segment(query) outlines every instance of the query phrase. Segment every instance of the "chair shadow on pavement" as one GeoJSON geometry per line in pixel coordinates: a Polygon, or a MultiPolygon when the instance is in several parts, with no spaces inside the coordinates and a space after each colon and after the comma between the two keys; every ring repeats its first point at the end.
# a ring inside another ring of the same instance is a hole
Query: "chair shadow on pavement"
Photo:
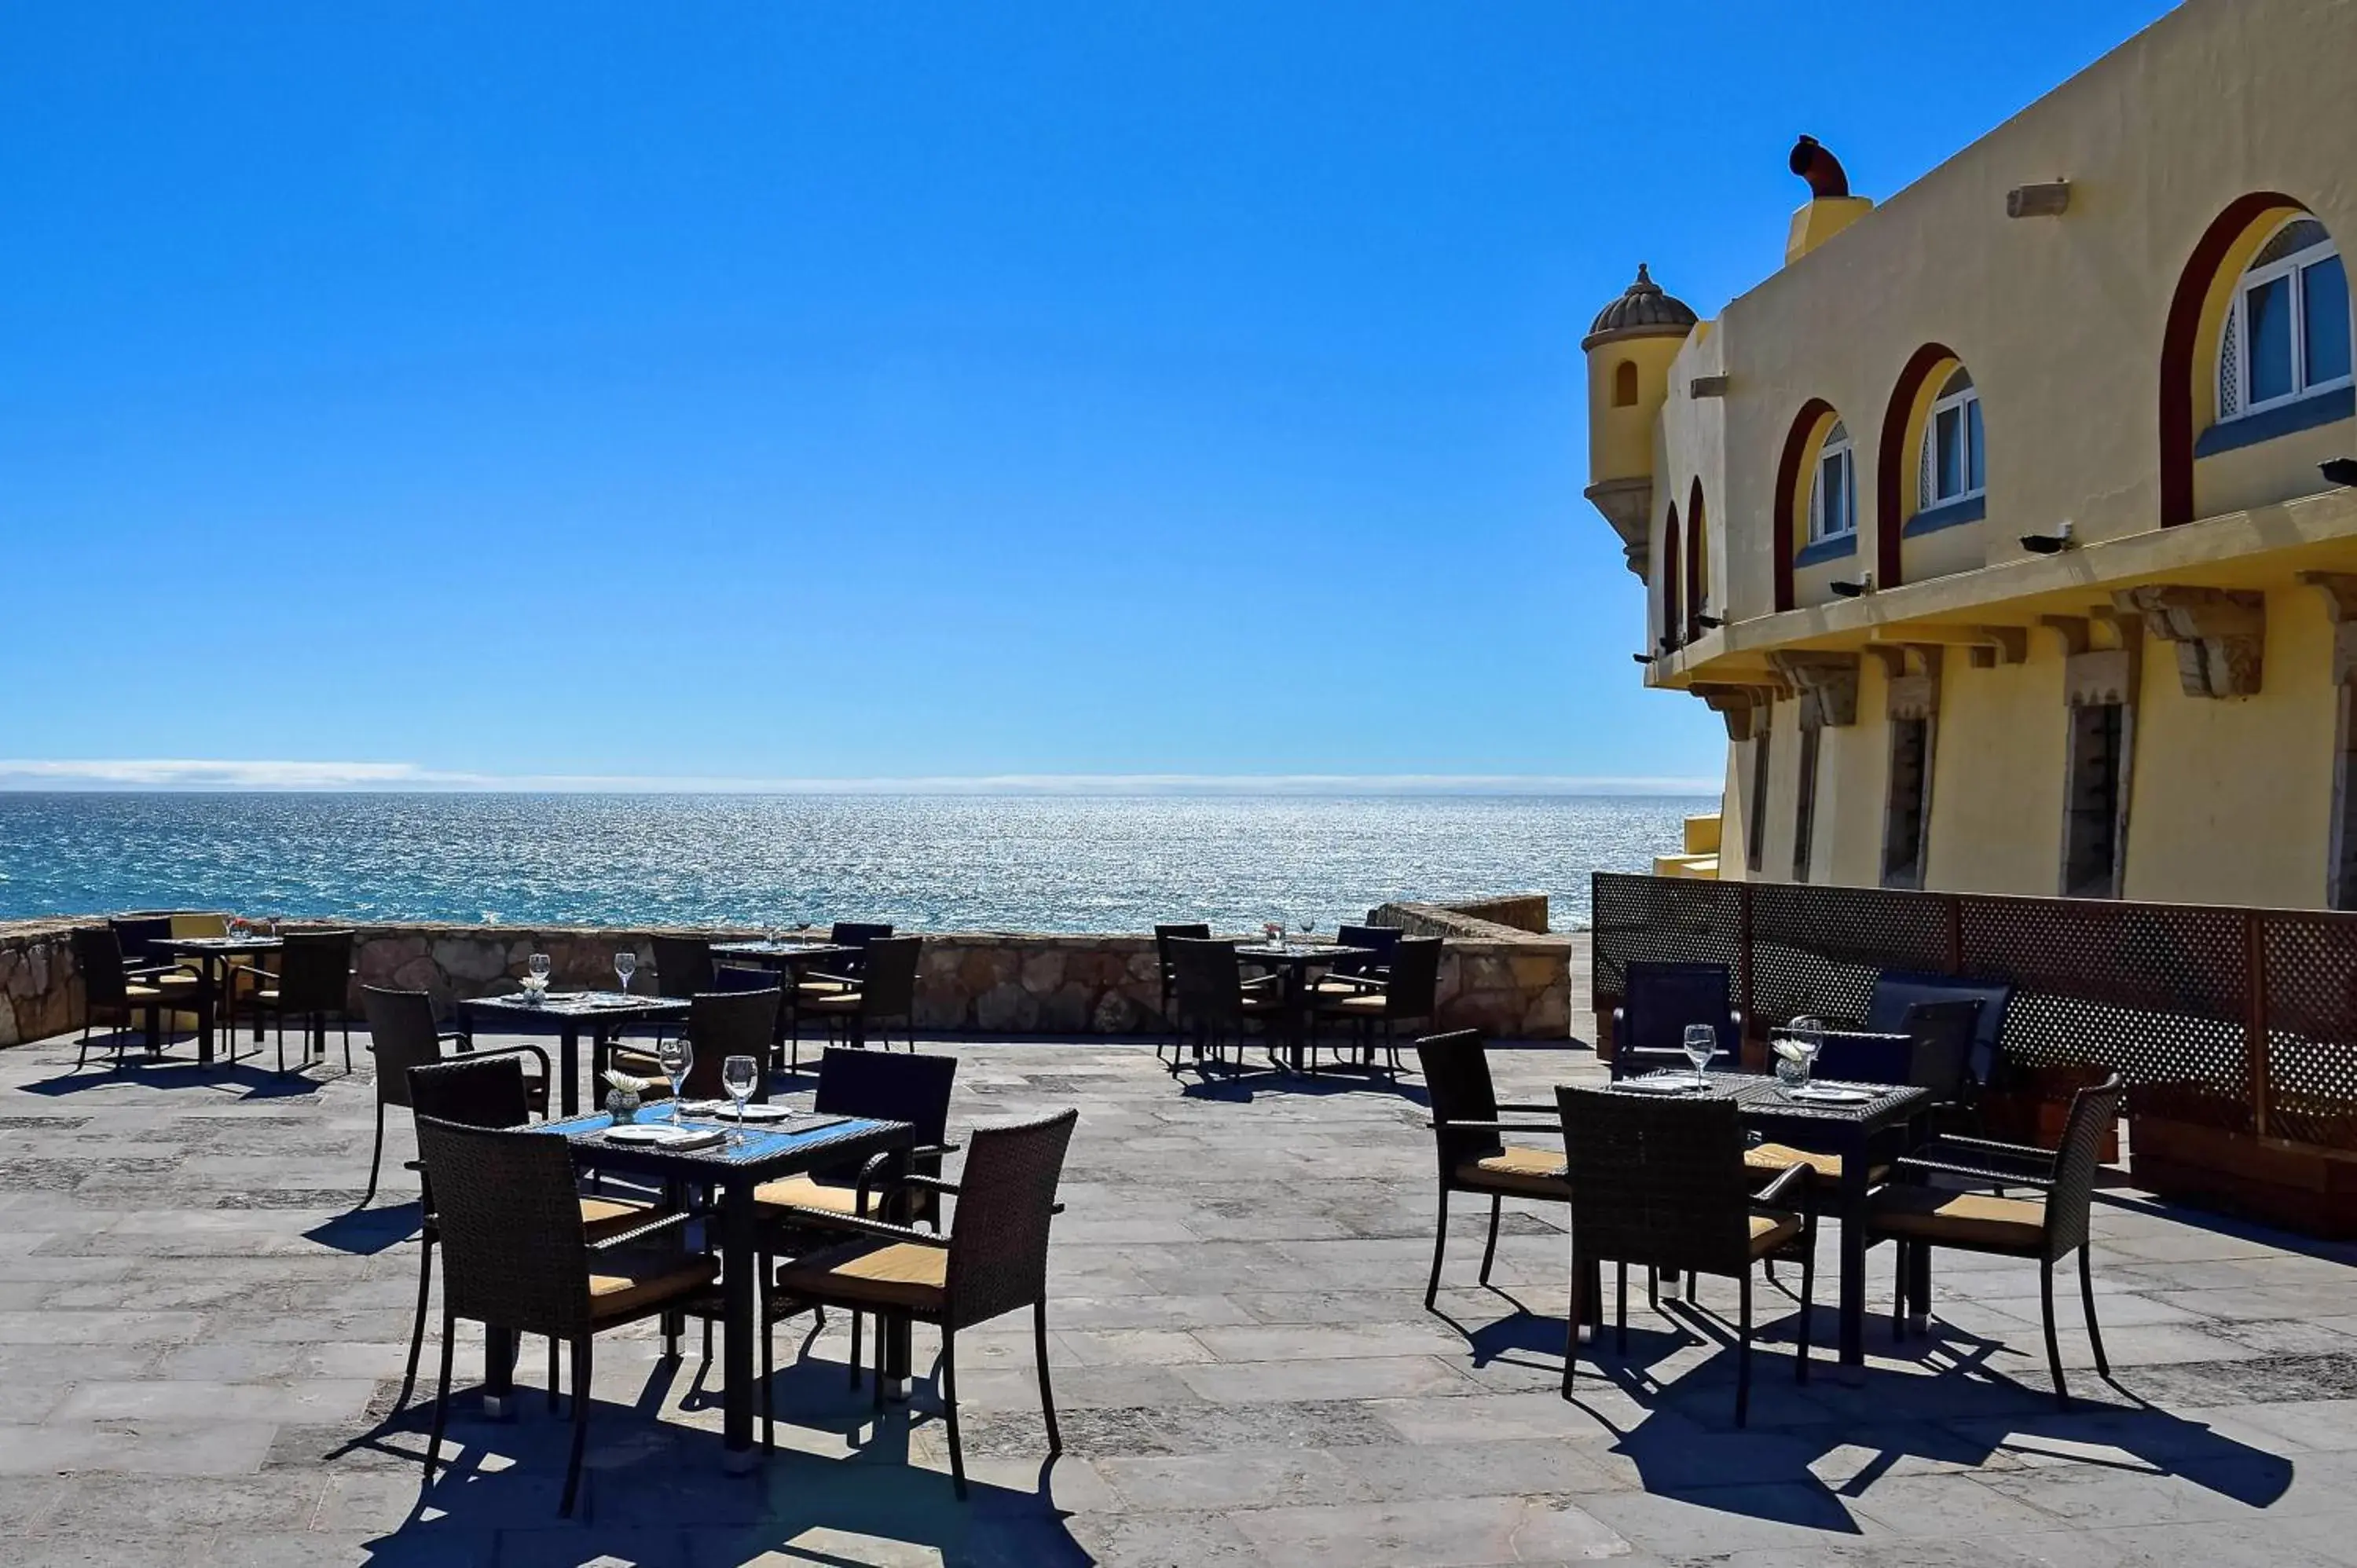
{"type": "MultiPolygon", "coordinates": [[[[969,1453],[969,1499],[957,1500],[945,1470],[910,1465],[911,1434],[940,1423],[922,1382],[914,1405],[891,1405],[878,1421],[869,1391],[852,1391],[842,1362],[800,1358],[780,1368],[774,1386],[780,1444],[748,1477],[726,1475],[719,1433],[664,1414],[681,1378],[691,1380],[678,1409],[710,1412],[718,1403],[691,1344],[684,1360],[657,1360],[630,1402],[601,1397],[592,1408],[580,1502],[570,1520],[558,1515],[573,1416],[569,1399],[554,1413],[533,1377],[536,1351],[521,1356],[513,1416],[495,1423],[483,1415],[478,1389],[455,1386],[436,1476],[399,1526],[367,1543],[371,1564],[572,1563],[615,1558],[641,1564],[741,1563],[782,1551],[801,1561],[849,1564],[929,1548],[947,1563],[1031,1568],[1082,1568],[1094,1560],[1071,1535],[1050,1497],[1053,1462],[1041,1452],[1028,1491],[1006,1482],[1013,1467],[969,1453]],[[815,1453],[792,1445],[817,1434],[848,1442],[848,1453],[815,1453]]],[[[433,1412],[430,1367],[415,1400],[324,1457],[330,1466],[348,1460],[415,1489],[433,1412]]]]}
{"type": "MultiPolygon", "coordinates": [[[[2016,1380],[1988,1364],[2003,1343],[1974,1337],[1935,1317],[1929,1337],[1869,1344],[1876,1357],[1910,1359],[1910,1369],[1868,1365],[1861,1379],[1844,1380],[1829,1348],[1837,1335],[1836,1311],[1819,1303],[1810,1322],[1811,1381],[1795,1383],[1791,1353],[1800,1323],[1798,1305],[1755,1319],[1749,1425],[1738,1428],[1732,1418],[1738,1353],[1734,1326],[1709,1308],[1671,1299],[1666,1287],[1660,1313],[1646,1308],[1641,1286],[1632,1289],[1626,1352],[1617,1348],[1608,1285],[1605,1322],[1582,1343],[1571,1403],[1617,1439],[1609,1451],[1634,1465],[1644,1490],[1760,1520],[1843,1533],[1862,1533],[1849,1506],[1887,1475],[2068,1460],[2137,1475],[2180,1477],[2249,1508],[2265,1509],[2290,1490],[2295,1461],[2169,1412],[2089,1369],[2072,1369],[2072,1408],[2059,1409],[2041,1369],[2035,1380],[2016,1380]]],[[[1560,1372],[1567,1318],[1529,1312],[1517,1298],[1490,1288],[1514,1309],[1506,1316],[1470,1326],[1436,1311],[1466,1338],[1477,1367],[1498,1361],[1560,1372]]]]}

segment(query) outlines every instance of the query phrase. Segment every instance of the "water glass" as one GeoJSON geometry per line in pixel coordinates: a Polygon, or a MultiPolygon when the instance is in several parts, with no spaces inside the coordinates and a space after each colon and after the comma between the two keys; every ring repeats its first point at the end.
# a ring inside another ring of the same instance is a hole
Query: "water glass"
{"type": "Polygon", "coordinates": [[[729,1140],[732,1144],[740,1144],[747,1141],[742,1127],[746,1103],[757,1088],[758,1063],[753,1056],[733,1055],[725,1058],[722,1075],[723,1087],[733,1102],[737,1127],[729,1140]]]}
{"type": "Polygon", "coordinates": [[[1775,1076],[1780,1087],[1788,1091],[1806,1086],[1815,1048],[1788,1027],[1770,1030],[1770,1054],[1775,1076]]]}
{"type": "Polygon", "coordinates": [[[623,992],[627,993],[637,965],[635,950],[624,950],[616,952],[613,957],[613,965],[623,992]]]}
{"type": "Polygon", "coordinates": [[[685,1080],[692,1068],[694,1058],[692,1044],[684,1034],[662,1040],[657,1047],[657,1060],[672,1085],[671,1121],[675,1124],[681,1121],[680,1104],[685,1080]]]}
{"type": "Polygon", "coordinates": [[[552,961],[548,954],[535,952],[529,956],[527,961],[527,975],[541,988],[544,989],[549,983],[552,968],[552,961]]]}
{"type": "Polygon", "coordinates": [[[1687,1025],[1683,1035],[1683,1050],[1694,1068],[1695,1085],[1706,1088],[1708,1081],[1705,1070],[1718,1048],[1717,1032],[1708,1024],[1687,1025]]]}

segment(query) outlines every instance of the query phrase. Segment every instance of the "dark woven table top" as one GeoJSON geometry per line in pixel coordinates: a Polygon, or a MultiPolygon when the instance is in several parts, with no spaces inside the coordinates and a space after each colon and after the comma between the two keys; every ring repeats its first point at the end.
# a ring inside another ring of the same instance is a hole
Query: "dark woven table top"
{"type": "MultiPolygon", "coordinates": [[[[612,1143],[604,1136],[613,1119],[603,1112],[547,1122],[532,1130],[566,1136],[580,1151],[603,1160],[625,1154],[634,1161],[681,1162],[723,1170],[785,1165],[830,1163],[838,1145],[881,1148],[913,1141],[914,1130],[910,1123],[870,1119],[827,1117],[825,1125],[810,1126],[817,1118],[806,1117],[783,1124],[745,1126],[743,1144],[723,1142],[689,1150],[612,1143]]],[[[679,1124],[691,1129],[715,1128],[729,1133],[739,1130],[735,1122],[686,1115],[679,1124]]]]}
{"type": "Polygon", "coordinates": [[[202,954],[206,953],[232,954],[278,950],[284,947],[284,939],[276,937],[208,937],[158,938],[148,943],[151,947],[164,950],[202,954]]]}
{"type": "MultiPolygon", "coordinates": [[[[1704,1075],[1710,1081],[1708,1089],[1685,1090],[1690,1097],[1736,1100],[1743,1114],[1788,1118],[1805,1118],[1823,1122],[1878,1125],[1911,1116],[1932,1100],[1930,1090],[1911,1085],[1838,1084],[1871,1092],[1872,1100],[1850,1104],[1832,1104],[1791,1099],[1771,1075],[1714,1072],[1704,1075]]],[[[1671,1069],[1663,1072],[1645,1074],[1620,1083],[1692,1079],[1689,1069],[1671,1069]]],[[[1616,1091],[1628,1092],[1616,1084],[1616,1091]]]]}
{"type": "Polygon", "coordinates": [[[657,1016],[686,1014],[691,1004],[685,999],[619,992],[588,991],[581,992],[549,993],[536,1004],[522,992],[458,1000],[455,1004],[461,1009],[479,1008],[528,1016],[568,1017],[657,1016]]]}
{"type": "Polygon", "coordinates": [[[821,940],[782,940],[778,941],[752,940],[721,942],[713,944],[710,950],[715,957],[765,959],[785,959],[831,957],[858,950],[847,945],[821,940]]]}
{"type": "Polygon", "coordinates": [[[1249,944],[1241,944],[1234,950],[1238,958],[1267,962],[1326,962],[1346,958],[1371,954],[1373,950],[1335,943],[1292,942],[1282,948],[1267,942],[1255,942],[1249,944]]]}

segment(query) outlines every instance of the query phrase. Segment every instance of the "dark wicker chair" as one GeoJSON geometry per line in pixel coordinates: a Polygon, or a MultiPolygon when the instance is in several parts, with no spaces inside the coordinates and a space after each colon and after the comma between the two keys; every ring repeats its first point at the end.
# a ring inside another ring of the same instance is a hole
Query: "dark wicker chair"
{"type": "Polygon", "coordinates": [[[1810,1166],[1796,1164],[1755,1197],[1743,1160],[1745,1139],[1736,1102],[1723,1099],[1672,1100],[1593,1088],[1561,1086],[1556,1090],[1571,1181],[1573,1269],[1563,1392],[1573,1391],[1580,1326],[1587,1317],[1598,1263],[1609,1260],[1624,1266],[1616,1308],[1617,1349],[1626,1351],[1626,1264],[1664,1271],[1733,1276],[1740,1284],[1735,1423],[1748,1423],[1752,1334],[1751,1266],[1774,1255],[1794,1258],[1802,1266],[1795,1380],[1807,1381],[1816,1227],[1810,1166]],[[1789,1196],[1797,1208],[1776,1206],[1789,1196]]]}
{"type": "Polygon", "coordinates": [[[1483,1041],[1478,1031],[1463,1030],[1418,1039],[1415,1047],[1429,1099],[1438,1164],[1439,1208],[1433,1261],[1425,1300],[1427,1311],[1435,1306],[1447,1241],[1448,1197],[1455,1191],[1490,1198],[1489,1230],[1479,1278],[1487,1286],[1495,1252],[1502,1199],[1507,1197],[1558,1203],[1569,1203],[1571,1194],[1565,1159],[1555,1150],[1506,1145],[1500,1135],[1506,1132],[1533,1133],[1560,1139],[1563,1125],[1553,1105],[1523,1104],[1501,1106],[1497,1102],[1483,1041]],[[1546,1119],[1509,1122],[1501,1119],[1505,1112],[1546,1119]]]}
{"type": "Polygon", "coordinates": [[[112,917],[108,923],[120,946],[125,971],[142,976],[139,983],[164,992],[166,1015],[183,1011],[192,1015],[205,1001],[201,973],[158,945],[177,935],[174,917],[168,912],[112,917]]]}
{"type": "MultiPolygon", "coordinates": [[[[752,1101],[766,1103],[770,1096],[769,1067],[780,993],[774,987],[755,991],[699,993],[690,999],[690,1012],[683,1031],[694,1050],[683,1087],[683,1098],[697,1100],[724,1099],[723,1075],[726,1058],[734,1055],[748,1056],[762,1065],[752,1101]]],[[[664,1080],[659,1092],[667,1097],[670,1089],[659,1061],[653,1055],[617,1045],[609,1054],[609,1064],[621,1071],[651,1079],[664,1080]]]]}
{"type": "MultiPolygon", "coordinates": [[[[957,1062],[955,1058],[829,1047],[823,1056],[813,1109],[814,1112],[909,1122],[918,1141],[907,1157],[917,1175],[939,1178],[943,1155],[955,1150],[945,1133],[957,1062]]],[[[770,1257],[805,1250],[811,1240],[799,1210],[865,1217],[877,1211],[878,1176],[900,1156],[886,1153],[859,1166],[825,1169],[761,1184],[754,1197],[764,1231],[764,1297],[770,1257]]],[[[901,1219],[939,1229],[939,1196],[931,1187],[916,1187],[903,1197],[901,1219]]],[[[860,1378],[861,1313],[852,1312],[851,1379],[855,1387],[860,1378]]],[[[761,1309],[767,1322],[792,1315],[792,1305],[764,1300],[761,1309]]],[[[705,1313],[705,1359],[709,1361],[711,1312],[705,1313]]],[[[766,1373],[763,1391],[765,1421],[770,1419],[766,1373]]]]}
{"type": "MultiPolygon", "coordinates": [[[[1061,1451],[1047,1355],[1046,1279],[1051,1218],[1060,1208],[1054,1196],[1079,1112],[1070,1110],[1033,1122],[974,1129],[959,1183],[911,1174],[899,1181],[958,1197],[947,1235],[849,1216],[804,1211],[812,1223],[856,1233],[859,1239],[797,1258],[780,1269],[776,1290],[801,1300],[932,1324],[942,1331],[941,1385],[956,1496],[965,1498],[966,1487],[958,1419],[955,1344],[957,1332],[1026,1306],[1032,1309],[1039,1390],[1051,1455],[1061,1451]]],[[[884,1403],[883,1334],[877,1334],[877,1409],[884,1403]]]]}
{"type": "Polygon", "coordinates": [[[655,972],[657,995],[683,1001],[715,989],[712,942],[705,938],[653,934],[650,940],[655,972]]]}
{"type": "Polygon", "coordinates": [[[1720,963],[1634,961],[1626,965],[1622,1004],[1614,1009],[1610,1076],[1616,1079],[1666,1066],[1687,1067],[1682,1046],[1684,1029],[1691,1025],[1709,1025],[1717,1033],[1721,1055],[1739,1060],[1743,1022],[1729,1004],[1729,969],[1720,963]]]}
{"type": "MultiPolygon", "coordinates": [[[[522,1072],[519,1053],[487,1049],[457,1059],[413,1067],[404,1073],[404,1102],[411,1105],[414,1114],[468,1126],[511,1129],[527,1125],[535,1112],[532,1094],[536,1086],[544,1099],[538,1110],[544,1113],[545,1077],[535,1086],[522,1072]]],[[[420,1175],[421,1238],[418,1300],[404,1380],[395,1409],[405,1405],[413,1392],[431,1288],[434,1252],[440,1236],[431,1178],[421,1160],[409,1163],[420,1175]]],[[[579,1200],[581,1223],[590,1240],[602,1240],[642,1225],[663,1211],[651,1204],[601,1197],[582,1197],[579,1200]]],[[[556,1345],[552,1339],[549,1391],[553,1409],[557,1385],[556,1345]]]]}
{"type": "Polygon", "coordinates": [[[897,1018],[908,1032],[909,1049],[915,1050],[913,1028],[914,991],[922,950],[922,938],[885,936],[868,940],[862,967],[855,973],[820,977],[797,987],[797,1015],[807,1013],[826,1020],[831,1042],[840,1023],[851,1045],[864,1047],[871,1034],[888,1046],[888,1037],[882,1026],[897,1018]],[[807,988],[813,983],[841,981],[848,989],[814,993],[807,988]]]}
{"type": "Polygon", "coordinates": [[[351,981],[354,933],[350,930],[285,932],[275,972],[258,966],[239,966],[239,972],[252,976],[253,987],[248,998],[254,1010],[253,1040],[258,1044],[263,1038],[265,1014],[274,1015],[279,1071],[285,1071],[285,1025],[290,1015],[303,1020],[304,1057],[308,1061],[314,1042],[324,1058],[326,1023],[332,1015],[340,1021],[346,1071],[350,1071],[349,993],[351,981]]]}
{"type": "MultiPolygon", "coordinates": [[[[1429,1024],[1436,1014],[1439,966],[1443,945],[1440,938],[1408,938],[1394,943],[1387,979],[1358,978],[1358,988],[1347,994],[1327,996],[1317,1003],[1318,1015],[1357,1026],[1362,1062],[1372,1065],[1376,1026],[1380,1026],[1390,1069],[1394,1075],[1399,1068],[1397,1036],[1402,1024],[1429,1024]]],[[[1310,1063],[1315,1069],[1318,1046],[1313,1040],[1310,1063]]]]}
{"type": "MultiPolygon", "coordinates": [[[[428,993],[363,986],[361,999],[370,1037],[368,1048],[375,1058],[375,1137],[367,1187],[360,1207],[367,1207],[376,1194],[383,1149],[387,1107],[411,1108],[411,1070],[442,1062],[446,1045],[479,1057],[530,1055],[540,1064],[538,1079],[526,1080],[523,1101],[530,1111],[545,1115],[552,1078],[550,1058],[540,1046],[522,1044],[475,1050],[470,1036],[465,1030],[438,1028],[428,993]]],[[[448,1120],[470,1120],[439,1112],[429,1112],[448,1120]]],[[[512,1125],[514,1122],[475,1124],[512,1125]]]]}
{"type": "Polygon", "coordinates": [[[486,1130],[419,1115],[416,1130],[423,1164],[432,1181],[439,1240],[446,1255],[440,1374],[424,1474],[430,1488],[447,1414],[457,1318],[520,1334],[544,1335],[571,1345],[574,1434],[560,1513],[570,1516],[577,1495],[593,1383],[593,1344],[596,1334],[653,1316],[674,1313],[681,1299],[710,1285],[717,1268],[711,1256],[639,1246],[683,1223],[684,1215],[667,1214],[593,1242],[581,1223],[572,1153],[566,1139],[532,1132],[486,1130]]]}
{"type": "MultiPolygon", "coordinates": [[[[1970,1114],[1960,1104],[1968,1090],[1966,1066],[1983,1003],[1976,998],[1959,998],[1911,1004],[1903,1016],[1904,1029],[1898,1033],[1826,1030],[1812,1069],[1815,1077],[1827,1081],[1907,1084],[1928,1089],[1939,1097],[1931,1114],[1942,1120],[1970,1114]]],[[[1820,1181],[1839,1183],[1844,1172],[1842,1156],[1768,1141],[1747,1149],[1745,1162],[1756,1181],[1770,1181],[1794,1163],[1809,1163],[1820,1181]]],[[[1878,1184],[1887,1178],[1888,1166],[1869,1169],[1868,1181],[1878,1184]]]]}
{"type": "Polygon", "coordinates": [[[2044,1338],[2059,1406],[2071,1408],[2057,1339],[2053,1290],[2054,1264],[2076,1250],[2085,1319],[2099,1377],[2110,1377],[2096,1316],[2088,1240],[2092,1192],[2104,1141],[2116,1122],[2125,1087],[2116,1072],[2101,1084],[2076,1092],[2059,1150],[1964,1137],[1939,1138],[1900,1162],[1900,1174],[1918,1179],[1887,1185],[1870,1197],[1867,1219],[1868,1242],[1888,1238],[1897,1243],[1899,1288],[1894,1307],[1894,1332],[1903,1337],[1910,1318],[1925,1319],[1930,1308],[1930,1252],[1937,1246],[2033,1260],[2040,1263],[2044,1338]],[[2041,1190],[2042,1202],[1929,1186],[1932,1176],[2041,1190]]]}
{"type": "Polygon", "coordinates": [[[1341,958],[1309,989],[1314,1001],[1348,996],[1366,988],[1365,983],[1388,979],[1393,955],[1406,933],[1397,928],[1347,924],[1338,927],[1335,940],[1341,946],[1369,950],[1365,954],[1341,958]]]}
{"type": "MultiPolygon", "coordinates": [[[[1168,941],[1174,963],[1174,995],[1178,1016],[1192,1047],[1194,1065],[1202,1071],[1207,1055],[1225,1067],[1230,1065],[1219,1048],[1223,1040],[1235,1039],[1240,1053],[1247,1022],[1277,1013],[1284,1004],[1275,988],[1245,983],[1232,940],[1172,938],[1168,941]]],[[[1174,1057],[1169,1070],[1175,1075],[1183,1064],[1174,1057]]]]}
{"type": "Polygon", "coordinates": [[[118,1066],[123,1059],[124,1039],[135,1014],[145,1015],[147,1049],[152,1053],[162,1049],[162,1012],[172,1004],[164,988],[152,983],[154,971],[127,964],[114,931],[107,926],[78,927],[70,932],[70,946],[84,993],[84,1023],[76,1069],[85,1065],[93,1024],[101,1013],[112,1014],[119,1021],[114,1029],[113,1052],[118,1066]]]}
{"type": "Polygon", "coordinates": [[[2000,1039],[2015,988],[2008,983],[1978,981],[1934,974],[1887,972],[1878,976],[1863,1026],[1878,1032],[1907,1032],[1907,1015],[1917,1004],[1971,999],[1981,1003],[1967,1066],[1968,1081],[1978,1088],[2001,1087],[2004,1069],[2000,1039]]]}
{"type": "MultiPolygon", "coordinates": [[[[1168,1031],[1167,1041],[1174,1060],[1182,1044],[1176,1003],[1176,965],[1170,946],[1172,940],[1209,940],[1212,934],[1207,923],[1156,924],[1155,928],[1160,994],[1159,1015],[1168,1031]]],[[[1163,1043],[1157,1044],[1157,1061],[1163,1059],[1163,1043]]]]}

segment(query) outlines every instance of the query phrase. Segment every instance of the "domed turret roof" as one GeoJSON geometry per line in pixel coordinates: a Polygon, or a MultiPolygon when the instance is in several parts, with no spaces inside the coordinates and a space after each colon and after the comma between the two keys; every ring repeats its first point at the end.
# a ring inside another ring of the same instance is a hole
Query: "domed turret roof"
{"type": "Polygon", "coordinates": [[[1647,265],[1640,263],[1635,280],[1625,292],[1598,313],[1588,332],[1589,341],[1608,334],[1615,336],[1683,336],[1697,323],[1696,312],[1677,298],[1670,295],[1651,279],[1647,265]]]}

